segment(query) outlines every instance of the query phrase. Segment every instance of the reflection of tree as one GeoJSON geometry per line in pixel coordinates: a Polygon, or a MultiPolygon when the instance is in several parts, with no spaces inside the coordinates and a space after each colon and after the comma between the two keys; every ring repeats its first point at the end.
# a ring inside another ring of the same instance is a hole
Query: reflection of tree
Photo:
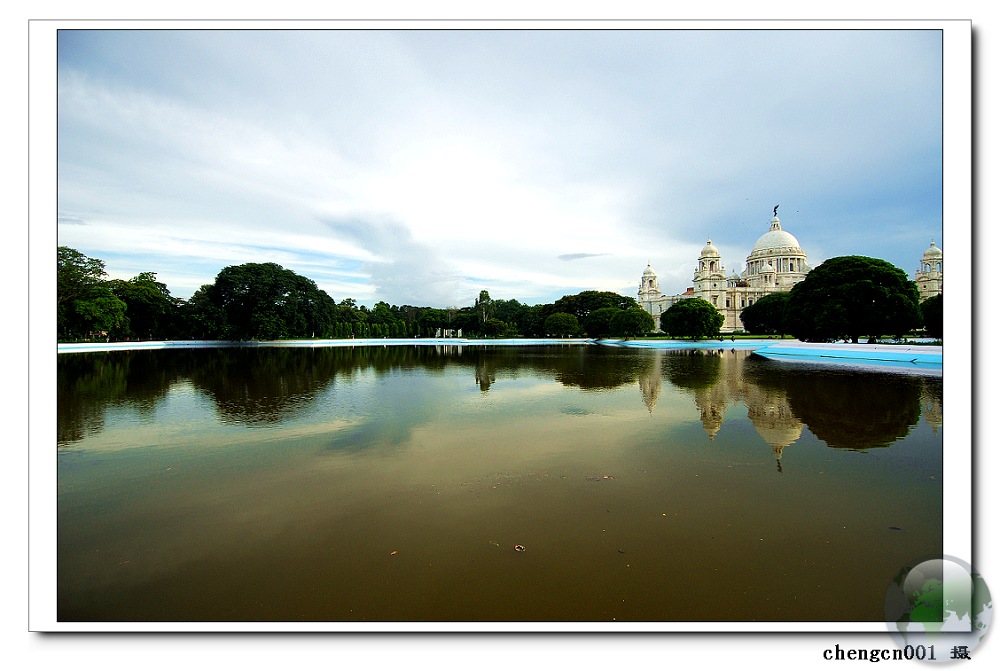
{"type": "Polygon", "coordinates": [[[647,375],[654,358],[644,351],[640,356],[626,348],[592,346],[583,348],[573,355],[560,357],[555,371],[557,380],[567,386],[576,386],[586,390],[612,389],[635,383],[641,376],[647,375]]]}
{"type": "Polygon", "coordinates": [[[191,380],[195,386],[213,400],[223,421],[250,424],[274,424],[290,418],[305,409],[319,391],[327,387],[344,366],[351,366],[344,355],[351,352],[337,349],[243,348],[232,348],[198,352],[201,363],[191,371],[191,380]]]}
{"type": "Polygon", "coordinates": [[[761,388],[785,393],[792,411],[816,436],[830,447],[860,451],[889,445],[908,434],[910,428],[919,420],[921,411],[920,401],[923,382],[916,376],[835,371],[776,364],[753,359],[746,362],[745,374],[749,382],[761,388]]]}
{"type": "Polygon", "coordinates": [[[213,402],[224,421],[248,424],[273,424],[291,419],[310,408],[319,394],[338,378],[349,379],[365,370],[381,375],[417,369],[435,375],[452,368],[474,380],[482,392],[524,372],[587,390],[611,389],[635,383],[651,413],[659,396],[663,378],[694,395],[705,430],[714,437],[731,403],[744,402],[753,425],[780,460],[781,450],[799,438],[803,422],[831,447],[858,450],[887,445],[906,434],[922,413],[935,429],[941,425],[941,379],[808,369],[765,361],[736,350],[655,351],[591,346],[511,347],[489,346],[423,346],[417,345],[316,348],[246,348],[93,353],[58,356],[58,438],[60,446],[101,430],[107,406],[125,405],[149,414],[174,382],[188,379],[213,402]]]}
{"type": "Polygon", "coordinates": [[[496,372],[495,367],[489,357],[481,356],[475,365],[475,371],[476,381],[480,389],[484,393],[488,391],[491,385],[496,382],[496,372]]]}
{"type": "Polygon", "coordinates": [[[718,350],[681,350],[675,352],[671,352],[670,356],[664,358],[663,365],[664,374],[672,384],[683,389],[692,390],[704,389],[714,386],[719,380],[721,365],[721,358],[718,350]]]}
{"type": "Polygon", "coordinates": [[[102,430],[107,407],[127,407],[145,415],[151,414],[159,400],[163,398],[173,379],[173,375],[153,363],[157,352],[80,353],[59,355],[57,366],[57,444],[61,446],[102,430]]]}

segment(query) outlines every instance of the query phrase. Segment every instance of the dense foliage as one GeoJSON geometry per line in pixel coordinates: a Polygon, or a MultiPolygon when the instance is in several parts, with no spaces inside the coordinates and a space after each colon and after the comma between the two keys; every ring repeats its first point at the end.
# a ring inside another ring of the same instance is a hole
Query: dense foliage
{"type": "Polygon", "coordinates": [[[57,330],[59,339],[77,339],[87,337],[99,337],[105,339],[117,338],[127,329],[126,304],[113,293],[104,278],[106,274],[103,261],[91,258],[73,249],[66,247],[57,247],[57,330]]]}
{"type": "Polygon", "coordinates": [[[204,287],[204,297],[196,306],[214,321],[212,330],[222,339],[235,340],[270,340],[284,338],[332,337],[337,314],[337,306],[331,297],[316,286],[315,282],[273,263],[249,263],[241,265],[225,267],[217,276],[214,284],[204,287]]]}
{"type": "Polygon", "coordinates": [[[789,296],[789,292],[779,292],[763,296],[741,311],[740,318],[746,332],[759,335],[780,335],[788,333],[786,313],[786,309],[789,296]]]}
{"type": "Polygon", "coordinates": [[[694,340],[714,337],[718,337],[725,318],[713,305],[701,298],[687,298],[675,303],[662,313],[660,320],[661,329],[671,338],[688,338],[694,340]]]}
{"type": "Polygon", "coordinates": [[[902,270],[883,260],[860,256],[845,256],[829,259],[813,270],[791,290],[786,311],[789,331],[800,340],[818,342],[849,339],[856,344],[863,335],[873,340],[883,335],[901,337],[921,324],[917,286],[902,270]]]}
{"type": "Polygon", "coordinates": [[[921,303],[920,307],[923,320],[923,325],[927,336],[939,339],[943,338],[943,322],[944,318],[943,309],[943,298],[941,294],[927,299],[921,303]]]}
{"type": "MultiPolygon", "coordinates": [[[[494,299],[483,289],[469,307],[394,306],[380,300],[371,309],[348,297],[337,302],[311,280],[273,263],[249,263],[222,268],[212,283],[201,286],[187,301],[175,298],[153,272],[143,272],[129,280],[106,280],[105,263],[67,247],[59,247],[57,273],[58,340],[105,340],[236,339],[416,337],[458,336],[492,338],[562,336],[635,337],[650,333],[656,324],[633,298],[610,292],[586,291],[561,297],[552,303],[528,306],[516,300],[494,299]]],[[[766,295],[740,314],[748,331],[764,334],[791,333],[802,339],[831,339],[858,335],[900,334],[921,323],[915,285],[898,269],[882,261],[860,257],[843,257],[823,263],[789,293],[766,295]]],[[[660,326],[669,337],[698,339],[718,336],[724,317],[703,299],[685,299],[661,314],[660,326]]],[[[928,334],[940,338],[941,301],[932,299],[924,303],[924,321],[928,334]]]]}
{"type": "Polygon", "coordinates": [[[547,317],[544,323],[545,335],[557,337],[573,336],[578,334],[581,328],[577,318],[575,315],[563,312],[556,312],[547,317]]]}
{"type": "Polygon", "coordinates": [[[610,323],[610,330],[612,335],[621,336],[626,338],[642,336],[654,330],[655,323],[652,316],[640,307],[634,307],[626,310],[620,310],[612,319],[610,323]]]}

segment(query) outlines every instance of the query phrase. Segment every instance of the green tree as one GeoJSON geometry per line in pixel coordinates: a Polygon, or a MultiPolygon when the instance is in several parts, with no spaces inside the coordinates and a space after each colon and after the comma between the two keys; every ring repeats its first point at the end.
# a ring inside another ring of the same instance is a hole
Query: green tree
{"type": "Polygon", "coordinates": [[[926,299],[921,303],[920,308],[923,320],[923,325],[929,337],[940,339],[943,337],[943,296],[939,294],[926,299]]]}
{"type": "Polygon", "coordinates": [[[560,312],[572,314],[577,317],[578,321],[583,322],[591,312],[602,308],[613,307],[623,310],[640,307],[635,299],[612,292],[589,290],[576,294],[564,296],[552,304],[549,314],[560,312]]]}
{"type": "Polygon", "coordinates": [[[654,329],[654,322],[653,318],[650,314],[640,307],[636,307],[625,310],[621,310],[614,315],[610,323],[610,327],[612,334],[622,336],[626,338],[644,335],[654,329]]]}
{"type": "Polygon", "coordinates": [[[482,326],[481,334],[486,337],[511,337],[517,334],[514,326],[496,318],[489,318],[482,326]]]}
{"type": "Polygon", "coordinates": [[[85,297],[92,289],[101,285],[106,275],[105,265],[102,260],[89,257],[74,249],[60,245],[57,249],[57,305],[70,305],[74,301],[85,297]]]}
{"type": "Polygon", "coordinates": [[[419,331],[422,336],[433,337],[438,329],[444,329],[449,328],[449,323],[450,319],[446,310],[434,308],[424,309],[417,320],[419,331]]]}
{"type": "Polygon", "coordinates": [[[484,332],[485,322],[481,322],[481,314],[477,308],[471,308],[467,307],[456,311],[449,311],[449,323],[448,328],[462,331],[463,336],[470,336],[476,334],[482,335],[484,332]]]}
{"type": "Polygon", "coordinates": [[[779,292],[765,295],[741,311],[740,316],[744,329],[749,333],[760,335],[782,335],[788,332],[786,317],[786,308],[790,292],[779,292]]]}
{"type": "Polygon", "coordinates": [[[180,318],[183,330],[189,338],[200,339],[217,339],[222,337],[225,325],[225,314],[220,306],[215,303],[212,298],[213,285],[207,284],[202,286],[192,294],[191,298],[180,307],[180,318]]]}
{"type": "Polygon", "coordinates": [[[106,338],[119,337],[126,332],[128,322],[126,315],[127,305],[112,293],[106,280],[105,264],[102,260],[89,257],[72,248],[61,246],[57,248],[57,323],[58,337],[62,339],[84,338],[99,334],[106,338]]]}
{"type": "Polygon", "coordinates": [[[145,272],[127,281],[113,280],[108,284],[112,293],[127,305],[128,329],[128,336],[140,339],[168,339],[176,336],[179,301],[171,296],[166,284],[156,280],[156,273],[145,272]]]}
{"type": "Polygon", "coordinates": [[[480,323],[484,325],[492,315],[493,300],[490,297],[488,291],[484,289],[480,293],[475,303],[475,309],[480,318],[480,323]]]}
{"type": "Polygon", "coordinates": [[[860,256],[845,256],[829,259],[810,272],[803,281],[795,285],[790,292],[787,309],[789,331],[798,339],[809,341],[829,341],[846,338],[856,343],[866,334],[871,342],[883,334],[901,337],[920,324],[919,297],[916,285],[902,270],[883,260],[860,256]]]}
{"type": "Polygon", "coordinates": [[[258,339],[265,340],[294,337],[327,337],[333,335],[333,326],[338,313],[338,307],[325,291],[319,289],[313,281],[273,263],[249,263],[241,265],[225,267],[217,276],[214,284],[209,287],[206,293],[210,303],[222,312],[221,337],[229,339],[258,339]]]}
{"type": "Polygon", "coordinates": [[[507,323],[513,330],[512,336],[519,334],[525,333],[530,309],[527,305],[521,303],[515,299],[503,300],[505,299],[493,299],[492,311],[493,317],[507,323]]]}
{"type": "Polygon", "coordinates": [[[544,331],[549,335],[559,337],[577,335],[580,331],[580,327],[579,322],[576,316],[568,313],[558,312],[546,317],[544,324],[544,331]]]}
{"type": "Polygon", "coordinates": [[[722,325],[724,321],[724,317],[713,305],[701,298],[690,298],[681,300],[675,303],[662,313],[660,320],[661,329],[671,338],[689,338],[693,340],[714,337],[718,336],[722,325]]]}
{"type": "Polygon", "coordinates": [[[547,316],[544,311],[544,305],[535,305],[526,308],[522,314],[521,320],[518,322],[521,334],[531,337],[543,337],[545,334],[544,322],[547,316]]]}
{"type": "Polygon", "coordinates": [[[107,339],[120,340],[126,331],[128,323],[126,315],[127,307],[125,303],[119,299],[106,287],[98,287],[85,297],[74,302],[73,306],[77,323],[82,326],[82,335],[89,336],[100,334],[107,339]]]}
{"type": "Polygon", "coordinates": [[[612,323],[615,317],[623,312],[619,307],[604,307],[592,311],[586,316],[582,322],[586,332],[591,338],[601,338],[609,336],[613,334],[612,327],[612,323]]]}

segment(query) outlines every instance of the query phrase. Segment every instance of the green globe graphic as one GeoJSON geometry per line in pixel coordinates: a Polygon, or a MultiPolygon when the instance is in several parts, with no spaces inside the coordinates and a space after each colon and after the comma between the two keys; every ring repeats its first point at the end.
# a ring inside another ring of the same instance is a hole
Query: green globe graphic
{"type": "Polygon", "coordinates": [[[949,662],[971,659],[973,651],[982,641],[990,625],[992,614],[991,593],[981,575],[973,571],[969,565],[957,558],[945,556],[920,562],[900,570],[888,588],[885,601],[885,612],[887,627],[899,646],[908,653],[908,657],[930,662],[949,662]]]}

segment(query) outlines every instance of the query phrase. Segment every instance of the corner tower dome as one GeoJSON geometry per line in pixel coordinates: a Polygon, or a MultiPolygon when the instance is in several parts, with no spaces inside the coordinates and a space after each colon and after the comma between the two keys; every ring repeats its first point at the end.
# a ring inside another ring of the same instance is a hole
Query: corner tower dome
{"type": "Polygon", "coordinates": [[[934,258],[938,258],[943,257],[943,253],[941,248],[937,247],[935,242],[932,240],[928,249],[924,253],[924,257],[934,258]]]}
{"type": "Polygon", "coordinates": [[[709,239],[706,244],[706,245],[701,251],[701,257],[721,257],[719,250],[713,245],[711,240],[709,239]]]}

